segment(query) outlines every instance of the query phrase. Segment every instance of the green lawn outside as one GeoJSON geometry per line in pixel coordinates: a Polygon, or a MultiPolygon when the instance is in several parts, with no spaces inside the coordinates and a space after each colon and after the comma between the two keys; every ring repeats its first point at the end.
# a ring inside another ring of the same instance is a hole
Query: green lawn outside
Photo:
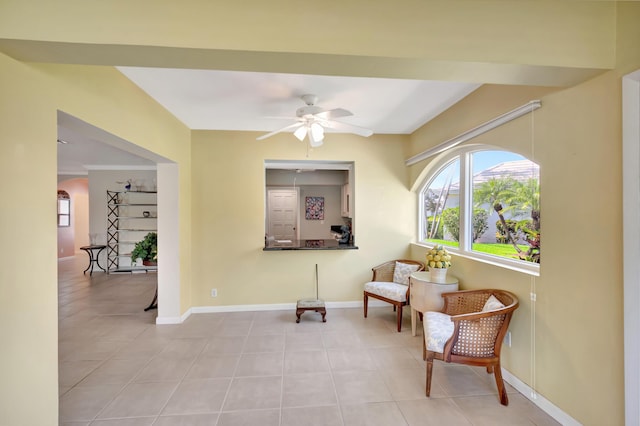
{"type": "MultiPolygon", "coordinates": [[[[517,258],[517,252],[511,244],[487,243],[474,243],[471,248],[475,251],[508,258],[517,258]]],[[[451,247],[459,247],[459,243],[455,241],[438,240],[434,239],[429,239],[424,242],[431,244],[439,244],[451,247]]],[[[520,249],[526,252],[530,248],[526,245],[519,245],[520,249]]]]}

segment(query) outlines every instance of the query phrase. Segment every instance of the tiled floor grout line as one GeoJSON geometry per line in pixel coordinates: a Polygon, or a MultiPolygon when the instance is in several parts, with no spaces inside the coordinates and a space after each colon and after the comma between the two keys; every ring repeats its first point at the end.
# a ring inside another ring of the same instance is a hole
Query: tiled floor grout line
{"type": "MultiPolygon", "coordinates": [[[[229,379],[229,383],[222,402],[221,403],[220,407],[216,421],[216,425],[220,424],[223,414],[225,405],[229,396],[229,394],[236,378],[236,374],[242,358],[242,354],[244,353],[244,348],[247,344],[249,336],[250,331],[253,326],[253,320],[252,324],[247,335],[245,337],[241,351],[238,355],[238,360],[235,365],[234,369],[229,379]]],[[[227,320],[223,320],[223,324],[227,320]]],[[[210,339],[215,336],[210,336],[210,339]]]]}
{"type": "MultiPolygon", "coordinates": [[[[206,342],[200,350],[197,355],[193,357],[193,359],[188,368],[186,368],[184,373],[171,393],[163,405],[160,409],[154,420],[152,424],[158,421],[158,420],[162,415],[163,410],[164,410],[171,400],[171,399],[176,393],[184,381],[185,377],[186,377],[198,358],[198,356],[202,354],[207,346],[206,342]]],[[[152,360],[158,357],[158,356],[162,351],[155,355],[157,356],[152,357],[152,360]]]]}
{"type": "Polygon", "coordinates": [[[280,397],[279,414],[279,425],[282,426],[283,420],[283,407],[285,387],[285,379],[286,357],[286,331],[285,329],[284,338],[282,353],[282,358],[281,381],[280,397]]]}
{"type": "MultiPolygon", "coordinates": [[[[94,416],[82,425],[102,423],[101,415],[122,416],[105,420],[157,425],[183,421],[207,421],[208,426],[223,425],[223,413],[228,413],[224,423],[259,419],[270,425],[289,426],[294,418],[300,425],[307,411],[322,413],[336,425],[349,426],[350,421],[370,410],[382,414],[388,405],[396,424],[421,425],[418,415],[428,415],[428,407],[444,407],[447,415],[457,415],[458,421],[487,425],[486,414],[499,411],[504,414],[491,424],[507,424],[509,417],[517,414],[534,424],[551,424],[536,407],[522,406],[522,399],[509,387],[517,408],[502,408],[490,387],[492,383],[484,369],[452,366],[436,361],[441,380],[437,394],[429,400],[418,394],[418,378],[414,376],[425,372],[420,345],[405,330],[406,320],[401,334],[395,330],[395,316],[384,310],[372,309],[369,320],[363,321],[361,310],[337,309],[328,311],[327,323],[314,324],[315,316],[296,326],[294,312],[240,312],[194,315],[182,324],[168,327],[149,324],[150,316],[134,312],[140,296],[147,295],[147,280],[138,280],[130,290],[119,281],[112,294],[101,280],[98,286],[86,280],[68,278],[60,293],[59,334],[69,341],[61,344],[61,354],[66,357],[65,383],[73,383],[60,394],[61,399],[69,393],[63,415],[70,422],[94,416]],[[122,394],[140,395],[157,380],[169,380],[174,383],[165,385],[146,406],[139,405],[122,394]],[[262,382],[271,390],[271,408],[265,409],[248,398],[262,382]],[[388,373],[387,364],[400,362],[414,372],[388,373]],[[163,357],[171,360],[177,371],[161,371],[163,357]],[[316,377],[321,380],[311,390],[303,378],[306,373],[312,381],[316,377]],[[86,394],[82,393],[82,382],[97,388],[86,394]],[[129,306],[118,307],[118,297],[123,293],[129,306]],[[111,353],[109,341],[125,342],[111,353]],[[84,341],[90,344],[98,340],[107,341],[85,349],[82,345],[84,341]],[[103,357],[93,366],[83,358],[103,357]],[[193,393],[201,387],[213,393],[193,393]],[[199,403],[207,403],[205,412],[200,412],[199,403]],[[364,367],[368,372],[366,378],[358,374],[364,367]],[[212,382],[199,384],[189,384],[200,380],[212,382]],[[128,390],[138,379],[144,381],[128,390]],[[191,402],[190,395],[200,397],[191,402]],[[210,412],[219,403],[219,410],[210,412]],[[163,410],[169,409],[164,419],[163,410]]],[[[379,425],[386,417],[369,415],[367,422],[379,425]]]]}
{"type": "Polygon", "coordinates": [[[329,348],[326,347],[325,337],[323,333],[323,340],[322,338],[324,349],[324,353],[326,358],[332,385],[334,391],[334,395],[336,399],[336,404],[338,411],[340,419],[342,425],[345,426],[344,416],[338,393],[334,375],[334,369],[332,368],[329,356],[329,348]]]}
{"type": "MultiPolygon", "coordinates": [[[[95,422],[99,417],[117,398],[130,384],[134,383],[135,380],[150,363],[156,358],[158,354],[156,354],[148,360],[146,364],[137,371],[128,382],[124,383],[120,389],[111,399],[111,400],[104,405],[91,420],[89,424],[95,422]]],[[[116,351],[100,365],[105,365],[108,361],[113,360],[116,355],[119,351],[116,351]]],[[[141,335],[144,331],[140,333],[141,335]]],[[[88,374],[85,378],[89,376],[88,374]]]]}

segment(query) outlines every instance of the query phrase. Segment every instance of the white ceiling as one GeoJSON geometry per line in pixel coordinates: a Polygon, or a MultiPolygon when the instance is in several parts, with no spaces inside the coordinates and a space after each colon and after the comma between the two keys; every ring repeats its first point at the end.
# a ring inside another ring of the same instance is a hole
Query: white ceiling
{"type": "MultiPolygon", "coordinates": [[[[253,131],[268,133],[292,123],[296,109],[304,105],[300,97],[304,94],[318,95],[317,105],[325,109],[343,108],[352,112],[353,116],[341,118],[343,122],[371,129],[376,134],[409,134],[478,88],[478,84],[451,82],[265,73],[202,70],[118,67],[121,72],[191,129],[253,131]]],[[[120,164],[125,167],[154,165],[154,161],[130,154],[124,150],[101,143],[101,138],[86,131],[79,134],[59,120],[59,138],[70,143],[58,146],[58,174],[85,174],[89,168],[105,168],[120,164]]]]}

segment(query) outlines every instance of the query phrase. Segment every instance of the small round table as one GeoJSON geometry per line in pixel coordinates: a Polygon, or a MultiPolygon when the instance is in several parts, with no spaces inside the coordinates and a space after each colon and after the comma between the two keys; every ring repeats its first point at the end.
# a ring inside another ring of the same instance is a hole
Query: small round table
{"type": "Polygon", "coordinates": [[[102,251],[106,248],[106,245],[91,245],[87,246],[83,246],[79,248],[84,251],[88,254],[89,258],[89,264],[87,268],[83,272],[84,275],[90,269],[90,277],[93,272],[93,267],[94,263],[101,269],[106,272],[106,271],[99,263],[99,256],[102,251]]]}
{"type": "Polygon", "coordinates": [[[413,272],[409,277],[410,285],[410,296],[411,314],[412,336],[416,336],[416,313],[419,312],[423,313],[429,311],[440,311],[444,304],[441,294],[445,292],[457,291],[459,283],[457,278],[448,275],[444,283],[436,283],[431,281],[430,273],[427,271],[413,272]]]}

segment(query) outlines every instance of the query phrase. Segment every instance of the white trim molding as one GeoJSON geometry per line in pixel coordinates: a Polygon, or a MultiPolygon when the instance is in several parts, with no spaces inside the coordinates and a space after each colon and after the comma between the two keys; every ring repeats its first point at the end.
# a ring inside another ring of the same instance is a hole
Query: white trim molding
{"type": "Polygon", "coordinates": [[[533,111],[541,107],[541,100],[533,100],[525,104],[486,122],[455,137],[439,144],[434,147],[424,151],[405,160],[405,164],[409,166],[436,155],[478,136],[504,124],[533,111]]]}
{"type": "MultiPolygon", "coordinates": [[[[254,311],[263,311],[288,310],[295,311],[296,307],[296,303],[282,303],[278,304],[266,304],[244,305],[205,306],[195,307],[191,308],[190,312],[194,314],[201,313],[241,312],[254,311]]],[[[326,302],[325,305],[328,308],[363,308],[363,301],[346,301],[344,302],[326,302]]],[[[387,303],[380,301],[369,301],[369,307],[375,307],[392,306],[387,303]]]]}
{"type": "Polygon", "coordinates": [[[536,392],[530,387],[502,367],[503,379],[513,387],[521,394],[528,399],[535,405],[548,414],[561,424],[564,426],[579,426],[582,424],[563,411],[548,400],[536,392]]]}
{"type": "Polygon", "coordinates": [[[639,216],[640,206],[640,70],[622,77],[622,146],[623,192],[622,210],[623,214],[623,243],[624,341],[625,415],[625,425],[640,425],[640,367],[637,362],[640,357],[640,311],[638,307],[640,303],[640,265],[637,260],[640,256],[640,249],[638,242],[640,235],[640,220],[639,216]]]}

